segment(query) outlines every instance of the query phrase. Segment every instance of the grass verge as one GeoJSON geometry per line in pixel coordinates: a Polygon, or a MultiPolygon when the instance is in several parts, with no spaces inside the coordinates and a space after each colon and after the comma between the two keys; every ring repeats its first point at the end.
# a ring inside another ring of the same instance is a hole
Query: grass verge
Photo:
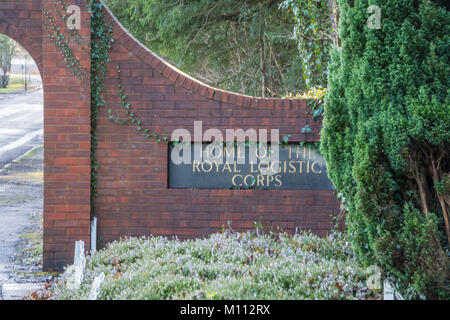
{"type": "MultiPolygon", "coordinates": [[[[4,94],[9,93],[20,90],[24,91],[25,87],[24,80],[22,77],[10,77],[10,79],[9,84],[7,88],[0,88],[0,94],[4,94]]],[[[32,89],[36,87],[36,85],[32,82],[28,81],[28,89],[32,89]]]]}

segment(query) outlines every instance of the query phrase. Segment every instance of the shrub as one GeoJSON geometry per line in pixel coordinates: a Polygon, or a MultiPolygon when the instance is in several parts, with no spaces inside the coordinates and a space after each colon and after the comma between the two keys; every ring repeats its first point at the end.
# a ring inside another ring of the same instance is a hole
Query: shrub
{"type": "Polygon", "coordinates": [[[214,234],[204,239],[181,241],[158,237],[128,239],[109,244],[107,248],[88,257],[85,278],[79,289],[70,289],[67,285],[71,272],[69,268],[53,287],[53,299],[87,299],[94,278],[104,271],[106,278],[101,287],[99,299],[292,299],[351,299],[375,297],[377,293],[367,288],[366,282],[368,275],[352,254],[350,244],[342,234],[335,234],[322,238],[306,233],[290,236],[284,234],[258,235],[253,232],[241,233],[232,233],[228,231],[221,234],[214,234]]]}
{"type": "Polygon", "coordinates": [[[441,298],[448,297],[449,264],[448,253],[450,234],[448,219],[450,200],[446,182],[450,168],[450,93],[449,85],[450,13],[442,1],[420,0],[382,0],[375,2],[381,9],[381,29],[371,29],[366,26],[367,8],[374,2],[342,0],[339,4],[341,45],[332,52],[322,133],[321,150],[327,162],[329,175],[341,196],[348,212],[346,222],[356,251],[364,263],[381,265],[387,275],[398,281],[403,292],[415,297],[441,298]]]}

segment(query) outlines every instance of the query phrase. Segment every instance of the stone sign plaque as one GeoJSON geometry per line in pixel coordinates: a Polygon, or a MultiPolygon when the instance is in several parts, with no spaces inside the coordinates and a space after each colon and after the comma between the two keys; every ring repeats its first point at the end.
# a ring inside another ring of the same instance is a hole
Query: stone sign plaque
{"type": "Polygon", "coordinates": [[[206,144],[191,145],[188,149],[181,150],[181,145],[174,150],[175,145],[169,144],[169,162],[168,167],[169,173],[168,186],[173,189],[257,189],[312,190],[333,190],[334,186],[327,176],[325,161],[321,155],[313,149],[296,144],[282,145],[278,147],[278,158],[270,156],[274,153],[270,144],[253,148],[247,146],[217,147],[206,144]],[[172,157],[174,152],[177,156],[182,156],[189,149],[191,154],[189,161],[177,164],[176,158],[172,157]],[[198,154],[204,155],[201,159],[198,154]]]}

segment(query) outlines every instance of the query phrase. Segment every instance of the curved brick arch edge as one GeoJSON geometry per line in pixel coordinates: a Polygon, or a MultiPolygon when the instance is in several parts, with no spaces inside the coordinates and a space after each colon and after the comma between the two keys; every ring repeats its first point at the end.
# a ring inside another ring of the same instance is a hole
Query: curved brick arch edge
{"type": "MultiPolygon", "coordinates": [[[[42,57],[41,53],[42,49],[41,47],[41,43],[35,43],[37,42],[32,40],[33,36],[28,33],[22,29],[21,31],[15,26],[4,21],[0,20],[0,33],[9,37],[21,45],[31,56],[35,62],[38,67],[39,71],[41,75],[43,74],[42,63],[42,57]]],[[[40,38],[41,34],[40,33],[34,36],[40,38]]]]}
{"type": "Polygon", "coordinates": [[[253,108],[286,109],[306,107],[306,100],[295,98],[287,98],[283,99],[273,98],[263,98],[250,96],[227,91],[212,87],[192,77],[170,64],[153,52],[132,35],[120,22],[114,15],[104,2],[101,0],[108,16],[114,25],[113,34],[113,38],[118,41],[144,63],[148,66],[159,72],[162,76],[174,83],[186,89],[196,93],[206,98],[231,104],[236,106],[253,108]]]}

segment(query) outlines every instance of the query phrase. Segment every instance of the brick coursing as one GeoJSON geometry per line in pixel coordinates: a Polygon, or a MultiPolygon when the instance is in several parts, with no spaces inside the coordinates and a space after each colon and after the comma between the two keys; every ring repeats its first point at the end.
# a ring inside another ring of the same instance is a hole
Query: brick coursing
{"type": "MultiPolygon", "coordinates": [[[[96,204],[99,221],[99,233],[103,244],[127,235],[138,236],[151,234],[184,238],[202,236],[219,230],[230,222],[234,230],[244,230],[253,228],[254,222],[259,221],[275,230],[278,226],[289,232],[294,232],[295,228],[310,229],[320,235],[326,234],[332,227],[331,215],[335,215],[339,210],[339,203],[332,191],[294,190],[192,190],[168,189],[168,146],[163,143],[157,143],[138,133],[135,126],[119,126],[108,120],[104,109],[100,114],[98,159],[101,167],[99,174],[99,195],[96,204]]],[[[213,127],[221,130],[241,128],[268,129],[269,134],[272,128],[280,129],[281,135],[294,133],[290,139],[294,141],[319,141],[320,124],[312,121],[305,100],[297,99],[270,99],[250,97],[213,88],[201,83],[178,70],[147,49],[129,34],[108,11],[108,19],[114,26],[113,36],[114,40],[104,95],[115,113],[124,115],[118,96],[117,66],[120,66],[123,87],[129,102],[146,126],[168,136],[177,128],[185,128],[193,132],[194,121],[203,121],[203,131],[213,127]],[[312,133],[307,135],[299,133],[307,123],[312,129],[312,133]]]]}
{"type": "MultiPolygon", "coordinates": [[[[320,235],[326,234],[332,226],[331,217],[339,211],[339,203],[331,190],[184,190],[168,189],[168,145],[147,138],[130,125],[116,125],[108,119],[106,109],[99,112],[97,156],[100,164],[96,210],[101,245],[124,236],[159,235],[184,238],[203,236],[219,230],[230,221],[234,230],[250,230],[256,220],[267,226],[293,232],[296,228],[309,229],[320,235]]],[[[26,48],[39,66],[44,84],[44,133],[45,137],[44,212],[44,269],[59,270],[72,260],[75,240],[84,240],[88,250],[90,231],[90,87],[71,74],[54,44],[49,38],[42,24],[41,8],[55,5],[55,0],[5,0],[0,3],[0,32],[13,38],[26,48]]],[[[144,47],[125,30],[106,8],[107,20],[114,26],[110,62],[105,83],[105,99],[116,114],[123,114],[118,93],[117,65],[121,67],[121,76],[124,90],[132,107],[147,126],[162,134],[170,136],[174,129],[183,128],[193,131],[194,121],[203,120],[203,130],[214,128],[222,130],[240,128],[245,129],[280,129],[281,135],[296,133],[291,136],[292,141],[319,141],[320,124],[312,121],[305,101],[298,99],[268,99],[245,96],[213,88],[203,84],[174,68],[144,47]],[[313,132],[307,135],[299,133],[307,123],[313,132]]],[[[71,0],[69,4],[78,4],[83,10],[81,35],[87,44],[90,40],[90,20],[82,0],[71,0]]],[[[90,68],[90,57],[74,44],[73,49],[85,68],[90,68]]]]}

